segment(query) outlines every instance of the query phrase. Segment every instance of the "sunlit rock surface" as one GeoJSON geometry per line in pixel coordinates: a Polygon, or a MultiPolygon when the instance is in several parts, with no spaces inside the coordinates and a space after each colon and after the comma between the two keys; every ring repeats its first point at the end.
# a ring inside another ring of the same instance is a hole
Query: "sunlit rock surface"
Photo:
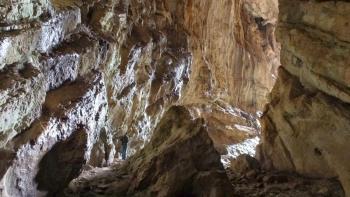
{"type": "Polygon", "coordinates": [[[144,149],[137,153],[120,166],[112,166],[111,168],[90,170],[82,173],[82,175],[71,183],[67,192],[68,196],[93,196],[97,195],[114,196],[233,196],[233,191],[220,160],[220,156],[215,149],[202,119],[195,119],[185,107],[176,106],[169,109],[164,115],[157,126],[151,139],[144,149]]]}
{"type": "Polygon", "coordinates": [[[14,65],[3,70],[0,74],[1,85],[0,86],[1,90],[0,95],[1,100],[0,119],[0,145],[1,149],[6,143],[23,129],[29,126],[41,113],[41,106],[45,99],[45,92],[44,75],[35,67],[29,63],[23,63],[25,64],[14,65]]]}
{"type": "Polygon", "coordinates": [[[340,180],[347,195],[350,195],[350,168],[349,164],[350,156],[349,152],[350,128],[349,88],[350,80],[349,76],[350,54],[349,35],[350,3],[346,1],[296,1],[280,0],[280,10],[278,36],[282,45],[281,60],[282,67],[279,73],[279,78],[271,94],[271,100],[262,118],[263,131],[262,133],[261,160],[265,162],[266,167],[272,167],[281,170],[295,171],[308,176],[317,177],[335,177],[340,180]]]}
{"type": "Polygon", "coordinates": [[[118,4],[110,2],[107,7],[113,6],[109,9],[94,11],[89,22],[96,31],[107,39],[116,41],[116,45],[110,44],[106,69],[110,109],[110,120],[115,130],[115,141],[118,145],[118,137],[126,134],[130,140],[128,147],[128,155],[132,155],[144,146],[150,138],[153,129],[166,109],[175,104],[190,106],[204,111],[200,116],[215,116],[215,118],[205,118],[210,128],[211,137],[224,138],[228,135],[234,136],[226,144],[232,145],[258,135],[258,128],[250,123],[256,121],[257,117],[256,112],[262,110],[262,106],[266,103],[266,96],[273,85],[275,70],[278,65],[279,45],[275,43],[274,32],[277,15],[277,2],[272,0],[262,2],[258,1],[244,1],[232,4],[228,1],[219,1],[215,3],[208,1],[188,1],[184,0],[176,3],[169,1],[122,1],[118,4]],[[103,20],[110,10],[116,9],[119,17],[115,21],[103,20]],[[219,100],[222,106],[218,108],[211,104],[213,100],[219,100]],[[111,28],[109,34],[107,29],[102,33],[99,28],[105,25],[111,28]],[[234,108],[243,113],[230,114],[226,112],[234,108]],[[211,111],[212,106],[216,115],[208,115],[206,111],[211,111]],[[217,128],[215,119],[223,119],[217,128]],[[225,21],[229,17],[233,21],[225,21]],[[222,29],[219,35],[217,29],[222,29]],[[127,14],[126,24],[124,18],[127,14]],[[220,18],[206,16],[212,15],[220,18]],[[128,5],[132,10],[127,10],[128,5]]]}
{"type": "MultiPolygon", "coordinates": [[[[178,172],[198,177],[186,177],[180,180],[166,180],[173,184],[187,184],[189,180],[194,181],[192,192],[221,192],[226,182],[220,161],[220,154],[225,162],[241,153],[254,154],[254,147],[259,136],[258,112],[266,102],[266,94],[272,88],[276,68],[279,63],[279,47],[274,37],[277,13],[277,0],[252,1],[244,0],[239,1],[223,0],[214,1],[190,0],[169,1],[165,0],[38,0],[34,1],[20,0],[0,2],[0,189],[2,196],[23,196],[62,195],[63,188],[85,168],[108,166],[115,159],[120,158],[122,136],[128,136],[127,157],[134,155],[129,161],[135,162],[139,156],[158,158],[162,163],[158,173],[165,177],[167,164],[162,155],[175,148],[167,145],[163,147],[160,156],[150,141],[157,126],[166,111],[174,105],[185,106],[191,118],[200,120],[207,126],[199,131],[184,131],[174,143],[185,144],[177,150],[178,158],[186,160],[199,156],[202,151],[207,157],[202,166],[186,165],[178,172]],[[212,179],[224,181],[210,183],[217,191],[198,191],[204,179],[212,179]],[[190,143],[201,144],[197,151],[183,155],[179,154],[193,148],[190,143]],[[192,132],[200,139],[191,138],[192,132]]],[[[165,185],[161,182],[155,185],[146,178],[137,184],[149,186],[149,191],[165,185]]],[[[154,161],[142,160],[145,165],[154,165],[154,161]]],[[[137,169],[128,169],[128,173],[137,173],[137,169]]],[[[198,124],[187,120],[183,124],[198,124]]],[[[174,192],[162,187],[162,192],[174,192]]]]}
{"type": "MultiPolygon", "coordinates": [[[[2,195],[15,196],[23,196],[30,195],[37,196],[41,194],[36,189],[36,184],[33,179],[39,171],[46,171],[46,177],[53,172],[47,170],[48,166],[43,165],[39,166],[40,159],[44,157],[41,162],[45,161],[45,156],[50,157],[52,147],[59,142],[65,140],[76,133],[85,133],[86,137],[77,137],[76,141],[85,146],[80,153],[75,155],[83,158],[81,162],[90,159],[91,152],[93,144],[100,139],[100,132],[106,121],[107,106],[104,87],[101,74],[89,76],[90,81],[79,81],[72,84],[68,84],[48,93],[46,102],[43,104],[44,112],[41,117],[32,124],[29,129],[25,130],[9,142],[7,148],[10,148],[6,154],[10,154],[12,158],[8,161],[3,161],[1,165],[2,177],[2,195]]],[[[63,173],[54,175],[56,181],[59,181],[67,175],[63,173]]],[[[47,181],[44,176],[39,182],[39,185],[47,181]]],[[[60,168],[69,168],[70,164],[57,167],[60,168]]],[[[61,158],[57,160],[51,161],[52,163],[59,162],[61,158]]],[[[74,139],[71,143],[75,144],[74,139]]],[[[76,171],[74,176],[78,175],[76,171]]]]}
{"type": "Polygon", "coordinates": [[[109,166],[113,160],[120,158],[122,136],[128,136],[127,154],[130,159],[120,166],[116,165],[96,170],[98,177],[87,171],[80,177],[89,176],[88,180],[79,184],[80,178],[72,183],[71,191],[86,195],[99,192],[117,194],[148,195],[196,194],[224,196],[232,191],[219,161],[220,157],[227,166],[232,158],[244,153],[252,155],[261,134],[262,140],[258,156],[264,167],[293,171],[312,177],[339,178],[346,192],[350,196],[349,137],[349,122],[350,6],[348,1],[279,0],[279,10],[276,0],[88,0],[1,0],[0,6],[0,196],[33,196],[52,195],[61,196],[64,188],[85,169],[109,166]],[[276,43],[274,32],[279,14],[278,34],[281,45],[276,43]],[[110,181],[107,186],[96,182],[99,178],[110,181]],[[259,123],[260,111],[264,111],[262,118],[262,134],[259,123]],[[269,98],[265,96],[271,91],[277,77],[277,82],[269,98]],[[277,76],[280,56],[282,65],[277,76]]]}
{"type": "Polygon", "coordinates": [[[101,68],[105,61],[105,44],[92,34],[88,28],[81,24],[85,13],[84,9],[71,2],[65,1],[58,5],[54,2],[44,1],[11,1],[12,5],[7,2],[1,2],[0,63],[0,93],[1,97],[0,110],[0,190],[1,196],[28,196],[59,195],[72,179],[79,175],[83,165],[103,166],[113,162],[115,150],[111,131],[108,121],[108,101],[104,75],[101,68]],[[77,147],[68,148],[73,145],[77,147]]]}

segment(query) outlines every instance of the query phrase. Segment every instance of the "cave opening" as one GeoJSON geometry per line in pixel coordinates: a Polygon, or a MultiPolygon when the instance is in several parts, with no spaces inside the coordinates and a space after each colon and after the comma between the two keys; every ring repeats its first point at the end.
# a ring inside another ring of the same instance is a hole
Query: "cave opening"
{"type": "Polygon", "coordinates": [[[345,1],[289,0],[80,0],[3,0],[0,4],[0,196],[172,196],[340,196],[349,195],[350,182],[349,153],[350,110],[349,105],[350,3],[345,1]]]}

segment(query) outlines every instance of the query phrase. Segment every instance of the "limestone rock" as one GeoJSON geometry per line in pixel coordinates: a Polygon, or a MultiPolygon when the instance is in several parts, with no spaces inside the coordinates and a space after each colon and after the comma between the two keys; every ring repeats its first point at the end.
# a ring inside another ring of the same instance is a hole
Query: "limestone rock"
{"type": "Polygon", "coordinates": [[[41,110],[41,106],[44,101],[46,95],[45,92],[45,86],[44,75],[30,63],[14,65],[0,72],[0,81],[1,79],[0,91],[0,148],[6,145],[6,143],[16,135],[23,129],[29,126],[34,120],[40,116],[41,110]]]}
{"type": "Polygon", "coordinates": [[[193,56],[192,74],[187,93],[183,96],[185,104],[196,103],[201,103],[201,100],[215,100],[220,99],[233,106],[238,107],[244,111],[254,113],[262,108],[267,102],[267,95],[273,86],[275,70],[279,64],[279,47],[274,38],[274,32],[278,11],[277,0],[222,0],[214,1],[192,0],[190,1],[185,1],[184,10],[184,26],[191,36],[190,45],[193,56]]]}
{"type": "Polygon", "coordinates": [[[46,82],[46,89],[49,90],[56,88],[62,85],[64,82],[73,81],[78,77],[88,73],[93,69],[97,69],[101,62],[101,56],[102,56],[98,42],[94,39],[83,33],[73,35],[67,40],[63,42],[48,54],[43,54],[40,58],[40,65],[41,69],[45,76],[46,82]]]}
{"type": "MultiPolygon", "coordinates": [[[[9,160],[1,160],[1,172],[5,172],[1,176],[1,194],[4,196],[33,196],[42,195],[43,192],[38,191],[36,187],[37,183],[33,180],[39,171],[39,187],[52,192],[57,192],[67,181],[71,181],[66,177],[78,176],[79,168],[75,167],[75,159],[83,158],[88,161],[90,158],[92,147],[99,139],[101,130],[104,126],[106,120],[107,106],[103,82],[100,74],[90,75],[90,81],[81,81],[63,86],[49,93],[44,104],[44,114],[38,119],[26,130],[11,140],[7,146],[2,151],[10,155],[9,160]],[[61,147],[60,143],[73,135],[84,135],[79,137],[73,137],[67,141],[74,143],[81,144],[80,152],[73,154],[72,159],[73,164],[58,167],[67,170],[68,174],[60,173],[54,177],[57,182],[56,188],[41,186],[45,181],[52,180],[48,174],[53,173],[39,167],[47,168],[45,162],[57,154],[65,154],[65,152],[56,153],[55,149],[61,147]],[[73,167],[75,171],[72,176],[69,171],[73,167]],[[79,132],[83,134],[73,134],[79,132]]],[[[85,163],[83,159],[80,163],[85,163]]]]}
{"type": "Polygon", "coordinates": [[[186,196],[190,195],[199,196],[233,196],[232,187],[228,181],[226,174],[220,161],[220,157],[214,148],[211,140],[208,135],[202,119],[193,119],[188,110],[183,107],[176,106],[171,108],[165,114],[155,130],[150,143],[145,146],[145,148],[133,156],[121,166],[117,166],[104,169],[100,169],[85,172],[70,184],[70,189],[67,193],[73,196],[77,195],[82,196],[101,195],[120,196],[186,196]]]}
{"type": "Polygon", "coordinates": [[[232,171],[233,172],[239,174],[244,174],[250,171],[258,171],[260,167],[260,166],[259,162],[253,157],[249,155],[245,154],[243,154],[232,160],[230,168],[232,171]]]}
{"type": "Polygon", "coordinates": [[[279,40],[282,44],[281,57],[282,68],[279,73],[279,78],[271,94],[271,102],[267,107],[262,120],[263,129],[260,159],[265,162],[265,166],[285,170],[295,171],[308,176],[317,177],[336,177],[340,180],[347,195],[350,195],[350,170],[348,162],[350,158],[349,150],[349,133],[350,129],[349,116],[349,70],[350,60],[349,53],[350,47],[349,42],[349,35],[344,32],[349,32],[348,20],[350,16],[350,3],[346,1],[296,1],[280,0],[280,22],[278,30],[279,40]]]}
{"type": "MultiPolygon", "coordinates": [[[[172,105],[180,101],[186,86],[190,77],[190,67],[192,58],[188,48],[186,35],[183,30],[177,30],[160,19],[166,16],[159,16],[158,12],[165,11],[158,3],[152,3],[152,1],[130,1],[129,7],[132,9],[128,16],[131,20],[124,39],[114,39],[123,44],[119,45],[112,45],[114,52],[109,55],[111,61],[108,62],[106,67],[108,84],[108,93],[110,96],[110,120],[112,125],[115,130],[115,143],[119,144],[117,138],[126,134],[129,138],[128,151],[128,155],[134,154],[139,150],[150,140],[154,128],[166,110],[172,105]]],[[[126,4],[120,4],[117,10],[120,11],[126,4]]]]}
{"type": "Polygon", "coordinates": [[[3,24],[16,24],[25,22],[29,22],[36,19],[45,14],[49,12],[50,8],[50,1],[48,0],[37,0],[31,1],[17,0],[11,1],[13,0],[3,0],[0,4],[0,23],[3,24]]]}
{"type": "Polygon", "coordinates": [[[208,128],[208,133],[214,144],[214,146],[222,156],[222,161],[226,167],[229,167],[230,160],[241,154],[249,154],[253,156],[255,155],[255,147],[259,144],[260,129],[260,125],[257,119],[257,115],[253,115],[243,111],[236,107],[231,106],[223,101],[218,100],[214,102],[186,105],[186,107],[190,110],[192,115],[196,117],[203,117],[208,128]]]}
{"type": "MultiPolygon", "coordinates": [[[[104,36],[109,30],[101,30],[102,23],[106,23],[110,26],[110,20],[105,17],[110,10],[117,10],[121,17],[114,21],[122,21],[124,14],[128,13],[127,31],[125,38],[121,39],[123,23],[117,22],[118,29],[113,30],[113,38],[105,38],[122,43],[121,47],[113,46],[114,52],[110,54],[112,58],[107,67],[110,100],[112,125],[116,128],[116,136],[128,135],[131,140],[128,148],[130,156],[144,146],[152,134],[153,129],[166,109],[171,105],[175,103],[188,106],[194,106],[200,111],[197,106],[204,105],[203,110],[211,108],[219,114],[222,112],[225,122],[216,127],[218,115],[214,118],[207,118],[211,136],[216,136],[216,140],[231,135],[225,145],[232,145],[257,136],[257,129],[246,122],[256,122],[255,112],[262,109],[267,100],[266,96],[274,82],[274,74],[279,62],[279,45],[275,42],[274,31],[277,15],[277,1],[273,0],[261,1],[240,1],[235,3],[231,1],[221,0],[214,3],[207,1],[192,1],[182,0],[175,4],[171,1],[123,1],[114,4],[109,2],[106,9],[102,9],[100,4],[93,14],[90,23],[99,34],[104,36]],[[226,104],[217,109],[211,104],[214,99],[226,104]],[[239,108],[242,114],[233,115],[227,114],[233,108],[239,108]],[[232,123],[242,126],[238,129],[232,126],[232,123]],[[125,8],[128,4],[130,8],[129,13],[125,8]]],[[[223,144],[217,147],[225,152],[223,144]]]]}
{"type": "Polygon", "coordinates": [[[318,179],[301,176],[295,173],[288,172],[268,171],[256,171],[253,177],[249,170],[249,172],[243,175],[242,174],[230,173],[229,177],[231,181],[234,186],[234,191],[235,195],[240,196],[266,196],[270,197],[277,196],[282,196],[291,197],[298,196],[309,197],[320,196],[327,197],[325,196],[343,197],[345,196],[340,184],[338,180],[332,179],[328,179],[320,178],[318,179]]]}
{"type": "Polygon", "coordinates": [[[12,64],[20,61],[27,57],[25,56],[30,54],[35,51],[40,52],[47,52],[55,46],[64,40],[65,37],[72,33],[72,32],[77,26],[81,22],[80,15],[80,10],[76,8],[60,12],[51,18],[45,19],[45,20],[19,30],[11,31],[0,31],[0,69],[4,68],[8,64],[12,64]]]}
{"type": "Polygon", "coordinates": [[[349,138],[347,134],[349,127],[349,115],[348,104],[342,103],[339,99],[329,96],[322,92],[309,92],[302,86],[296,77],[292,76],[287,72],[281,69],[278,82],[273,91],[273,99],[266,114],[263,117],[263,142],[262,146],[265,162],[277,169],[295,171],[302,174],[315,177],[339,177],[345,189],[348,188],[348,167],[347,162],[350,158],[347,152],[348,142],[349,138]]]}

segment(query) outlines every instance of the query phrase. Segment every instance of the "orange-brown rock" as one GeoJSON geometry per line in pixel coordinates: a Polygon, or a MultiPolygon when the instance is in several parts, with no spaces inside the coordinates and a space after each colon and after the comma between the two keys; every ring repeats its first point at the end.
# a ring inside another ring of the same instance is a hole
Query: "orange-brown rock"
{"type": "Polygon", "coordinates": [[[349,75],[350,55],[349,34],[344,32],[350,32],[349,20],[350,16],[350,3],[346,1],[298,1],[280,0],[280,10],[278,36],[281,43],[281,63],[283,67],[280,70],[277,82],[271,94],[271,100],[264,113],[262,120],[263,129],[262,134],[261,159],[266,166],[284,170],[294,171],[311,177],[335,177],[340,180],[347,195],[350,195],[350,167],[348,162],[350,158],[349,150],[350,130],[349,90],[350,80],[349,75]]]}
{"type": "Polygon", "coordinates": [[[267,101],[267,95],[273,86],[275,70],[279,64],[279,45],[275,42],[274,32],[278,11],[276,0],[239,0],[235,1],[229,0],[208,1],[198,0],[189,0],[185,2],[184,18],[183,25],[191,36],[190,45],[193,56],[192,74],[188,90],[184,97],[184,103],[199,103],[203,100],[216,100],[220,99],[231,105],[238,107],[245,111],[254,113],[263,108],[267,101]]]}

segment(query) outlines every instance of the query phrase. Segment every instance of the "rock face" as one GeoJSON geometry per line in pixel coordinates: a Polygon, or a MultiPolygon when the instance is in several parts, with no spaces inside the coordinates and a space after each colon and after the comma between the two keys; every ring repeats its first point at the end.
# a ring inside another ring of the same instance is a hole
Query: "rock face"
{"type": "Polygon", "coordinates": [[[348,163],[350,156],[348,152],[350,139],[349,134],[350,128],[349,87],[350,81],[349,74],[350,56],[349,33],[350,3],[346,1],[296,1],[280,0],[280,10],[278,36],[282,46],[281,55],[282,68],[280,68],[278,80],[271,94],[271,101],[262,117],[263,133],[260,158],[266,166],[284,170],[295,171],[302,174],[315,177],[336,177],[340,180],[347,195],[350,195],[350,167],[348,163]]]}
{"type": "Polygon", "coordinates": [[[214,148],[205,126],[203,119],[193,119],[188,110],[183,107],[176,106],[169,109],[165,114],[155,129],[152,138],[145,148],[130,158],[123,166],[111,168],[94,170],[85,172],[70,184],[70,190],[67,192],[68,196],[93,196],[97,195],[114,196],[233,196],[233,191],[220,160],[220,156],[214,148]]]}
{"type": "Polygon", "coordinates": [[[191,77],[181,103],[187,106],[191,106],[197,115],[204,118],[208,125],[208,131],[214,142],[216,147],[223,156],[223,160],[226,164],[231,157],[237,156],[237,152],[253,154],[258,141],[259,131],[258,116],[256,112],[262,110],[267,101],[266,95],[270,92],[275,80],[276,69],[279,64],[279,44],[276,43],[274,33],[278,12],[277,0],[239,0],[235,1],[229,0],[208,1],[198,0],[184,1],[183,21],[181,23],[190,35],[190,49],[193,55],[193,62],[191,68],[191,77]]]}
{"type": "MultiPolygon", "coordinates": [[[[39,119],[35,120],[30,127],[11,140],[3,151],[9,157],[1,161],[2,191],[2,195],[7,196],[25,196],[30,195],[37,196],[43,194],[36,189],[35,176],[47,176],[53,173],[46,168],[55,167],[51,165],[45,166],[46,158],[54,157],[55,154],[65,154],[63,151],[58,153],[55,152],[56,147],[63,141],[67,139],[73,144],[82,146],[79,152],[72,155],[72,161],[78,158],[83,165],[90,160],[93,145],[100,139],[101,131],[105,123],[107,110],[106,95],[102,79],[101,74],[89,75],[90,81],[80,80],[72,84],[65,85],[56,90],[51,91],[47,94],[45,103],[43,104],[44,112],[39,119]]],[[[55,180],[59,182],[69,174],[60,173],[55,175],[55,180]]],[[[63,167],[65,171],[70,168],[74,168],[74,163],[69,163],[64,166],[55,166],[59,169],[63,167]]],[[[38,181],[39,185],[51,180],[44,177],[38,181]]],[[[57,189],[62,189],[61,184],[53,191],[48,187],[50,192],[56,192],[57,189]]],[[[52,163],[60,162],[60,156],[57,160],[51,161],[52,163]]],[[[77,171],[74,176],[78,176],[77,171]]],[[[63,180],[68,184],[67,180],[63,180]]]]}
{"type": "Polygon", "coordinates": [[[0,41],[0,95],[1,100],[0,117],[0,196],[31,196],[58,195],[69,182],[79,174],[83,165],[89,165],[100,166],[109,164],[113,159],[115,151],[107,119],[108,111],[108,101],[104,75],[101,68],[106,61],[104,57],[105,45],[85,27],[81,20],[84,16],[83,7],[71,6],[72,2],[38,1],[7,1],[1,2],[0,15],[1,26],[0,41]]]}
{"type": "Polygon", "coordinates": [[[188,107],[192,107],[199,117],[204,117],[210,127],[209,132],[218,148],[224,153],[227,146],[242,142],[258,135],[259,126],[255,124],[257,116],[254,112],[261,110],[266,101],[266,95],[270,90],[274,82],[273,75],[278,65],[279,46],[275,43],[274,32],[277,15],[277,4],[276,0],[256,1],[240,1],[235,4],[231,1],[221,0],[216,3],[209,1],[198,1],[182,0],[175,3],[171,1],[126,1],[103,3],[97,3],[89,21],[90,27],[107,41],[117,41],[110,43],[107,56],[108,62],[105,69],[110,110],[110,122],[115,130],[114,140],[119,148],[118,137],[125,135],[129,136],[128,155],[132,155],[149,141],[152,131],[164,112],[173,104],[184,105],[188,107]],[[107,15],[111,15],[115,12],[119,13],[114,20],[107,20],[107,15]],[[231,139],[225,142],[219,140],[227,137],[231,139]],[[223,119],[218,126],[216,119],[223,119]],[[110,27],[102,32],[101,27],[110,27]],[[215,115],[210,115],[209,111],[215,111],[215,115]],[[232,128],[232,124],[240,125],[232,128]],[[226,22],[226,18],[233,19],[226,22]],[[220,15],[214,14],[220,11],[220,15]],[[218,18],[208,16],[218,16],[218,18]]]}
{"type": "Polygon", "coordinates": [[[312,177],[336,178],[340,180],[347,194],[350,195],[349,137],[350,99],[350,33],[350,5],[349,1],[289,0],[279,0],[279,12],[277,0],[80,0],[1,0],[0,5],[0,196],[62,196],[64,188],[88,166],[99,167],[110,165],[121,150],[120,136],[128,136],[127,154],[130,159],[123,164],[96,170],[98,177],[86,172],[71,185],[72,193],[88,195],[97,193],[127,195],[212,195],[225,196],[222,192],[231,192],[230,185],[222,172],[219,155],[227,162],[230,157],[245,153],[254,154],[254,146],[258,143],[260,125],[257,119],[265,104],[269,102],[262,117],[262,143],[259,150],[259,158],[265,168],[292,171],[312,177]],[[278,35],[280,44],[276,43],[274,32],[278,17],[279,22],[278,35]],[[270,92],[276,80],[269,101],[265,95],[270,92]],[[276,81],[280,57],[282,65],[276,81]],[[106,180],[109,184],[101,185],[97,180],[106,180]],[[89,192],[83,191],[88,187],[93,189],[89,192]],[[88,180],[79,183],[86,175],[88,180]]]}
{"type": "Polygon", "coordinates": [[[191,35],[190,44],[193,56],[192,76],[189,85],[189,90],[183,99],[185,103],[204,103],[208,100],[216,100],[220,99],[229,104],[240,108],[245,111],[253,113],[263,108],[267,101],[266,96],[270,91],[274,83],[273,76],[279,63],[279,47],[275,40],[274,33],[278,11],[276,0],[220,0],[216,1],[190,0],[185,3],[184,19],[183,23],[186,29],[191,35]]]}
{"type": "MultiPolygon", "coordinates": [[[[126,135],[129,140],[127,147],[128,156],[136,154],[158,159],[165,165],[169,155],[166,145],[160,154],[153,145],[146,145],[150,140],[154,130],[166,111],[173,105],[186,106],[193,118],[202,118],[208,128],[189,132],[176,143],[185,145],[175,151],[188,153],[184,155],[178,155],[179,159],[189,159],[201,155],[184,149],[192,149],[188,143],[197,143],[201,146],[208,146],[206,154],[209,158],[199,160],[203,165],[191,164],[178,172],[190,175],[182,180],[169,180],[169,182],[194,180],[193,188],[185,188],[197,193],[204,179],[210,177],[224,179],[223,173],[209,170],[209,166],[222,171],[217,161],[218,156],[206,134],[213,140],[214,146],[226,160],[236,152],[235,145],[242,143],[251,144],[249,151],[241,150],[250,153],[257,141],[259,126],[256,113],[266,101],[265,95],[271,88],[274,81],[273,74],[278,63],[279,48],[274,39],[274,30],[277,14],[276,0],[255,1],[243,1],[220,0],[214,3],[210,1],[188,0],[171,1],[165,0],[34,0],[2,0],[0,5],[0,196],[62,196],[62,189],[88,165],[101,167],[111,163],[121,148],[120,137],[126,135]],[[194,172],[198,167],[203,173],[194,172]],[[136,153],[146,146],[147,150],[136,153]],[[254,143],[246,143],[253,138],[254,143]],[[192,134],[199,138],[194,140],[192,134]]],[[[153,161],[143,160],[144,165],[155,165],[153,161]]],[[[183,124],[196,125],[200,124],[184,121],[183,124]]],[[[137,173],[136,169],[130,169],[127,173],[137,173]]],[[[157,173],[165,175],[164,168],[157,173]]],[[[159,192],[173,193],[165,189],[159,192]]],[[[136,163],[136,155],[131,161],[136,163]]],[[[204,152],[202,147],[197,150],[204,152]]]]}
{"type": "MultiPolygon", "coordinates": [[[[164,112],[181,98],[183,89],[188,82],[190,75],[190,68],[192,57],[188,50],[186,33],[180,29],[175,29],[174,24],[167,19],[166,15],[162,15],[166,12],[162,1],[128,1],[120,1],[119,5],[115,5],[113,9],[122,13],[115,17],[125,16],[128,21],[119,24],[121,33],[113,38],[116,42],[109,45],[110,50],[107,55],[108,61],[105,69],[107,77],[109,103],[110,105],[110,115],[109,119],[114,129],[114,141],[119,147],[118,137],[125,135],[129,137],[128,150],[128,155],[133,155],[136,151],[141,149],[149,140],[156,125],[164,112]]],[[[100,10],[101,13],[92,15],[91,23],[95,26],[96,21],[100,21],[100,15],[108,15],[108,11],[104,8],[100,10]]],[[[104,34],[110,35],[116,31],[112,28],[109,32],[105,32],[104,34]]],[[[105,7],[104,2],[100,2],[100,6],[105,7]]],[[[106,25],[102,23],[95,28],[106,25]]],[[[116,24],[109,24],[112,26],[116,24]]]]}

